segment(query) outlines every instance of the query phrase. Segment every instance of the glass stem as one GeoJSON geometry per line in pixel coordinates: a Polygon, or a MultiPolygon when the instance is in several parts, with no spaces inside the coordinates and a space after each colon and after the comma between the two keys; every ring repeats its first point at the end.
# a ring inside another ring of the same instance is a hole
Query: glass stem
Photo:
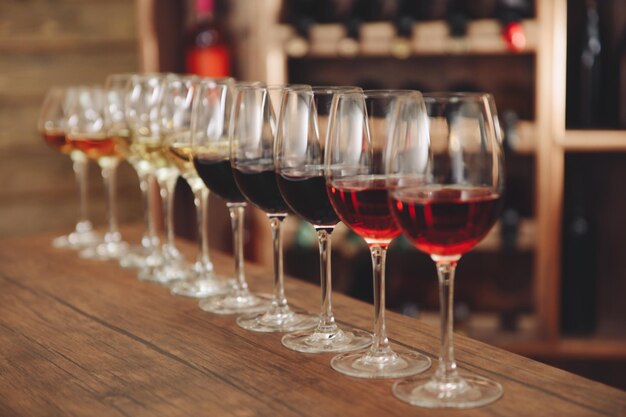
{"type": "Polygon", "coordinates": [[[391,351],[388,338],[386,333],[385,314],[385,267],[387,250],[387,246],[375,245],[370,246],[373,269],[374,310],[374,340],[370,350],[371,354],[384,355],[391,351]]]}
{"type": "Polygon", "coordinates": [[[454,278],[456,266],[459,257],[449,258],[435,259],[438,274],[440,303],[441,327],[441,341],[439,363],[434,379],[441,383],[447,383],[454,382],[458,377],[457,367],[454,356],[453,337],[453,306],[454,278]]]}
{"type": "Polygon", "coordinates": [[[283,248],[282,239],[283,235],[282,230],[283,220],[286,218],[287,214],[267,214],[270,221],[272,235],[274,271],[274,291],[271,308],[275,313],[284,312],[288,309],[288,303],[285,296],[284,287],[283,260],[283,248]]]}
{"type": "Polygon", "coordinates": [[[173,215],[174,201],[174,195],[177,177],[174,177],[159,181],[160,194],[162,201],[162,205],[164,220],[164,232],[166,249],[166,253],[176,258],[174,223],[173,215]]]}
{"type": "Polygon", "coordinates": [[[82,152],[75,151],[70,154],[73,164],[73,168],[79,191],[79,210],[78,223],[76,228],[78,232],[91,229],[91,224],[88,218],[88,161],[86,157],[82,152]]]}
{"type": "Polygon", "coordinates": [[[197,241],[198,245],[197,264],[202,267],[205,271],[210,272],[213,270],[213,266],[209,256],[208,223],[208,200],[210,192],[208,188],[203,185],[194,191],[194,203],[196,208],[198,231],[198,237],[197,241]]]}
{"type": "Polygon", "coordinates": [[[322,298],[320,320],[317,331],[325,333],[332,333],[337,331],[337,327],[332,309],[332,298],[331,300],[332,288],[331,259],[331,248],[332,244],[331,237],[334,227],[316,227],[316,231],[318,236],[318,240],[320,257],[320,279],[322,294],[322,298]]]}
{"type": "Polygon", "coordinates": [[[159,240],[156,229],[156,199],[154,193],[156,189],[156,179],[153,173],[149,173],[147,176],[147,216],[147,234],[149,237],[150,244],[150,248],[154,250],[158,245],[159,240]]]}
{"type": "Polygon", "coordinates": [[[117,218],[116,191],[116,171],[120,161],[116,158],[106,158],[106,160],[99,161],[101,168],[101,174],[103,178],[105,190],[107,197],[107,214],[109,225],[108,237],[113,240],[119,240],[119,232],[117,218]]]}
{"type": "Polygon", "coordinates": [[[151,217],[150,210],[151,212],[150,194],[149,190],[150,186],[150,174],[139,170],[137,171],[142,199],[142,203],[144,212],[144,232],[141,241],[141,245],[145,248],[149,249],[158,245],[158,241],[155,241],[156,236],[151,233],[151,217]]]}
{"type": "Polygon", "coordinates": [[[244,210],[247,204],[243,203],[228,203],[227,206],[228,207],[231,220],[231,225],[233,236],[233,249],[235,272],[235,291],[238,296],[244,296],[248,294],[248,286],[244,274],[243,242],[244,240],[244,210]]]}

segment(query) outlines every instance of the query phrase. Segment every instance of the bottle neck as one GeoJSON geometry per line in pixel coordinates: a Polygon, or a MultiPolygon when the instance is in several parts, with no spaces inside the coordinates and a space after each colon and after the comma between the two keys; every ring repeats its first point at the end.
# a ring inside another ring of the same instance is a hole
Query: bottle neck
{"type": "Polygon", "coordinates": [[[195,9],[196,13],[196,20],[200,21],[205,20],[209,20],[213,18],[215,10],[215,5],[214,0],[196,0],[196,5],[195,9]]]}

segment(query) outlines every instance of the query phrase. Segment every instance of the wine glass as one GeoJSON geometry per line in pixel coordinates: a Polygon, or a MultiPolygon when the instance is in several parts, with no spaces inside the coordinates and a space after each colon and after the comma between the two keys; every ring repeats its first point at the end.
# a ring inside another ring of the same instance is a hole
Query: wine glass
{"type": "Polygon", "coordinates": [[[486,94],[443,93],[424,95],[426,114],[423,110],[424,103],[409,99],[403,100],[397,109],[396,126],[390,149],[390,159],[395,162],[387,165],[387,174],[395,180],[389,183],[390,206],[397,224],[418,249],[430,255],[437,267],[440,292],[441,324],[441,350],[437,370],[431,378],[420,377],[399,381],[393,387],[394,394],[402,400],[423,407],[473,408],[487,404],[499,399],[503,392],[501,385],[484,377],[458,372],[453,350],[453,294],[455,269],[459,259],[485,236],[497,220],[501,211],[504,183],[504,158],[496,127],[493,100],[486,94]]]}
{"type": "Polygon", "coordinates": [[[190,126],[190,119],[184,105],[179,105],[186,97],[180,95],[180,83],[193,83],[199,80],[197,76],[182,76],[174,74],[168,74],[163,76],[159,97],[155,101],[156,108],[155,113],[156,120],[153,132],[155,136],[151,140],[145,156],[149,161],[158,185],[162,204],[165,243],[160,248],[162,259],[161,263],[152,268],[146,268],[140,272],[140,279],[166,284],[186,279],[190,276],[191,270],[184,260],[182,253],[176,247],[173,212],[174,208],[174,195],[179,173],[176,164],[168,157],[169,149],[168,140],[174,135],[181,133],[190,126]]]}
{"type": "Polygon", "coordinates": [[[152,281],[158,278],[153,272],[165,261],[159,246],[160,242],[156,229],[156,206],[157,202],[155,194],[156,182],[155,174],[156,166],[155,162],[164,157],[161,152],[160,135],[159,103],[162,97],[164,78],[164,74],[133,74],[128,81],[125,102],[126,120],[130,134],[130,152],[136,156],[136,165],[142,189],[144,185],[147,195],[147,232],[148,239],[141,244],[146,246],[148,254],[140,264],[139,279],[152,281]]]}
{"type": "Polygon", "coordinates": [[[159,241],[153,229],[151,236],[148,193],[149,183],[149,165],[142,160],[140,154],[131,145],[130,131],[126,119],[126,100],[129,89],[129,83],[133,74],[112,74],[106,78],[104,86],[107,97],[107,104],[106,111],[110,124],[109,130],[116,145],[117,150],[136,172],[138,177],[143,204],[145,229],[139,245],[131,246],[120,259],[120,266],[127,268],[141,268],[145,265],[146,259],[154,248],[158,247],[159,241]]]}
{"type": "Polygon", "coordinates": [[[326,190],[325,180],[323,174],[323,159],[328,121],[332,99],[337,92],[362,91],[356,87],[314,87],[310,88],[291,89],[284,92],[278,127],[274,153],[276,176],[279,189],[285,201],[294,213],[313,225],[317,233],[320,253],[320,279],[322,292],[321,311],[317,327],[313,330],[296,332],[283,336],[281,344],[293,350],[310,353],[336,352],[358,350],[366,347],[372,343],[372,335],[361,330],[345,327],[341,328],[336,324],[332,308],[331,247],[331,235],[339,220],[330,203],[326,190]]]}
{"type": "Polygon", "coordinates": [[[318,323],[316,317],[306,313],[294,311],[288,304],[284,289],[282,232],[282,224],[288,213],[288,207],[278,189],[274,167],[273,148],[276,129],[275,108],[279,110],[280,104],[276,102],[281,93],[288,87],[282,86],[267,87],[263,85],[254,85],[238,88],[233,113],[233,129],[230,145],[230,161],[236,183],[246,200],[266,213],[270,223],[273,243],[274,277],[274,290],[271,303],[266,311],[249,315],[240,316],[236,321],[239,326],[246,329],[261,332],[287,332],[307,329],[313,327],[318,323]]]}
{"type": "Polygon", "coordinates": [[[81,150],[88,158],[96,161],[100,166],[107,196],[107,210],[109,229],[104,236],[103,242],[95,246],[84,249],[80,253],[81,257],[90,259],[103,260],[117,259],[126,252],[128,245],[123,241],[118,228],[116,205],[116,170],[121,160],[121,156],[109,130],[109,122],[106,114],[107,100],[105,90],[97,85],[92,87],[76,87],[76,99],[68,106],[66,128],[65,126],[66,140],[71,144],[73,148],[81,150]]]}
{"type": "Polygon", "coordinates": [[[417,374],[429,368],[431,362],[429,358],[417,352],[402,348],[392,349],[387,336],[385,322],[385,259],[388,245],[400,232],[393,219],[388,204],[385,174],[386,152],[390,142],[390,131],[393,126],[392,113],[398,98],[409,95],[421,98],[418,92],[393,90],[374,90],[363,92],[343,92],[336,95],[333,101],[325,157],[325,175],[328,194],[332,205],[341,220],[357,234],[364,238],[370,249],[373,267],[374,303],[374,342],[367,351],[340,354],[331,360],[331,365],[335,370],[354,377],[371,378],[395,378],[417,374]]]}
{"type": "Polygon", "coordinates": [[[53,239],[52,246],[58,248],[82,249],[95,244],[101,239],[93,230],[92,224],[88,218],[88,175],[88,159],[82,151],[73,148],[71,144],[66,140],[65,131],[67,107],[75,97],[76,89],[71,87],[66,88],[60,87],[53,87],[47,93],[43,102],[38,119],[38,130],[45,141],[48,145],[62,153],[70,156],[73,162],[73,168],[79,192],[79,217],[73,232],[53,239]]]}
{"type": "MultiPolygon", "coordinates": [[[[226,280],[219,277],[213,272],[213,265],[210,259],[207,223],[208,219],[208,204],[209,190],[197,173],[193,165],[191,124],[193,107],[196,102],[200,85],[204,83],[215,83],[215,81],[207,79],[202,80],[198,77],[190,76],[172,79],[167,82],[163,100],[161,106],[162,134],[167,151],[166,155],[172,164],[176,166],[182,177],[186,180],[194,194],[194,203],[197,211],[198,233],[198,251],[196,261],[191,267],[187,279],[174,282],[171,287],[171,293],[190,297],[201,298],[213,295],[222,294],[228,291],[229,285],[226,280]]],[[[224,79],[219,82],[230,83],[233,79],[224,79]]]]}
{"type": "Polygon", "coordinates": [[[236,184],[230,164],[230,131],[235,90],[247,85],[253,85],[257,83],[229,83],[207,82],[200,85],[192,116],[192,147],[193,163],[198,175],[209,189],[226,201],[230,216],[233,236],[233,245],[235,268],[235,282],[233,287],[227,294],[203,298],[199,303],[200,309],[217,314],[235,314],[259,312],[265,310],[268,304],[268,298],[250,292],[244,274],[243,249],[243,224],[246,201],[236,184]]]}

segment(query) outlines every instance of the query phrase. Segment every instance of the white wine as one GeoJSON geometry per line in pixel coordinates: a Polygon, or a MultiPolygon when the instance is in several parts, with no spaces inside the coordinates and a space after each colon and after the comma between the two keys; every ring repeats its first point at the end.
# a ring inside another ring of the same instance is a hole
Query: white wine
{"type": "Polygon", "coordinates": [[[165,154],[161,140],[158,138],[137,135],[135,134],[131,136],[130,148],[130,152],[138,156],[142,160],[148,163],[151,167],[154,170],[162,168],[167,168],[172,166],[165,154]]]}
{"type": "Polygon", "coordinates": [[[199,177],[193,164],[193,160],[192,147],[187,143],[171,143],[168,147],[167,155],[171,161],[178,169],[180,173],[194,192],[203,186],[203,183],[200,177],[199,177]]]}

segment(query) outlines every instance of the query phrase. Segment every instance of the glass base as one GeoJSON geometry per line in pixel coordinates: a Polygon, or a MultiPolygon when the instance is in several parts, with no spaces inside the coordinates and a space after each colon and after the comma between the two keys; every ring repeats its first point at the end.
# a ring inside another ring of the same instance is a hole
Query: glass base
{"type": "Polygon", "coordinates": [[[356,329],[342,329],[334,326],[326,330],[319,327],[311,331],[304,331],[287,334],[281,339],[281,343],[286,347],[297,352],[312,353],[347,352],[363,349],[372,344],[373,338],[370,333],[356,329]]]}
{"type": "Polygon", "coordinates": [[[256,313],[261,312],[267,309],[271,300],[271,296],[267,294],[255,294],[248,292],[241,294],[231,292],[223,295],[205,298],[199,301],[199,307],[203,310],[211,313],[223,315],[256,313]]]}
{"type": "Polygon", "coordinates": [[[331,367],[335,370],[346,375],[359,378],[378,378],[382,379],[393,378],[400,378],[415,375],[425,371],[431,366],[431,361],[428,357],[417,352],[400,348],[393,351],[389,349],[379,353],[373,352],[370,350],[358,352],[342,354],[334,357],[331,361],[331,367]]]}
{"type": "Polygon", "coordinates": [[[230,282],[224,278],[209,274],[205,274],[200,276],[197,275],[191,278],[173,283],[170,288],[172,294],[194,298],[202,298],[225,294],[232,289],[230,282]]]}
{"type": "Polygon", "coordinates": [[[120,258],[120,266],[124,268],[135,268],[140,269],[146,266],[146,258],[149,254],[149,250],[141,246],[132,246],[126,254],[120,258]]]}
{"type": "Polygon", "coordinates": [[[428,408],[456,408],[463,409],[479,407],[489,404],[499,399],[503,394],[503,387],[498,383],[479,376],[466,374],[459,377],[452,382],[446,383],[425,377],[414,378],[398,381],[393,385],[393,393],[398,399],[417,406],[428,408]]]}
{"type": "Polygon", "coordinates": [[[100,260],[104,261],[122,258],[128,251],[128,243],[121,241],[117,242],[104,242],[94,247],[90,247],[83,250],[79,253],[80,257],[85,259],[100,260]]]}
{"type": "Polygon", "coordinates": [[[87,222],[81,222],[76,225],[75,231],[65,235],[54,238],[51,245],[55,248],[68,249],[84,249],[95,245],[102,241],[102,238],[96,233],[92,229],[91,223],[87,222]]]}
{"type": "Polygon", "coordinates": [[[144,268],[138,275],[139,279],[143,281],[153,282],[163,284],[171,284],[172,282],[186,280],[189,276],[189,269],[178,263],[172,263],[165,260],[161,266],[150,268],[144,268]]]}
{"type": "Polygon", "coordinates": [[[237,324],[244,329],[259,332],[290,332],[303,330],[312,328],[318,325],[319,320],[318,316],[309,314],[304,312],[298,312],[291,309],[288,306],[284,308],[271,308],[266,312],[241,316],[237,318],[237,324]]]}

